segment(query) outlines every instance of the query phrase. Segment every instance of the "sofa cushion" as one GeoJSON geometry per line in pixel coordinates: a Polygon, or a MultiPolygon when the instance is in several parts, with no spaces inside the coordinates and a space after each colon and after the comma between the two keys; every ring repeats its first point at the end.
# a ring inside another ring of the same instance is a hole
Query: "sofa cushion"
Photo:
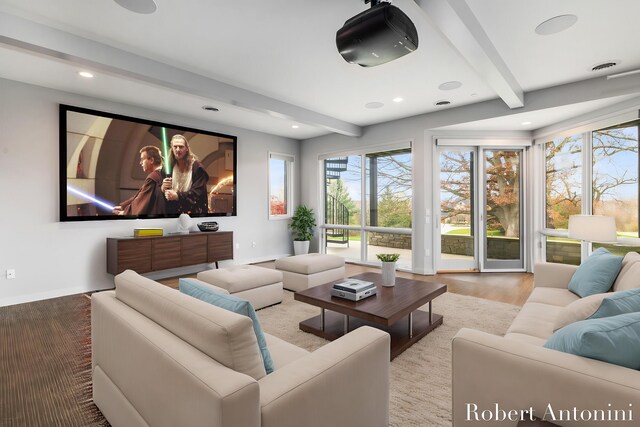
{"type": "Polygon", "coordinates": [[[539,287],[534,289],[527,300],[527,303],[533,302],[563,307],[581,298],[567,289],[539,287]]]}
{"type": "Polygon", "coordinates": [[[640,254],[636,252],[628,252],[623,259],[621,269],[613,285],[613,290],[616,291],[626,290],[640,287],[640,254]]]}
{"type": "Polygon", "coordinates": [[[267,343],[273,362],[273,367],[275,371],[302,357],[307,356],[310,352],[306,350],[272,335],[265,333],[265,336],[267,343]]]}
{"type": "Polygon", "coordinates": [[[598,248],[578,267],[569,284],[568,289],[581,297],[585,297],[591,295],[606,292],[611,288],[621,268],[623,257],[614,255],[604,248],[598,248]]]}
{"type": "Polygon", "coordinates": [[[640,369],[640,312],[598,319],[590,319],[576,322],[559,330],[545,343],[544,347],[551,349],[599,360],[637,370],[640,369]]]}
{"type": "Polygon", "coordinates": [[[640,312],[640,289],[631,289],[629,290],[605,294],[608,296],[602,300],[599,308],[589,317],[593,319],[601,318],[636,312],[640,312]]]}
{"type": "Polygon", "coordinates": [[[504,339],[522,342],[537,346],[538,347],[542,347],[546,342],[548,337],[544,339],[525,334],[519,333],[513,332],[515,333],[509,333],[505,334],[504,339]]]}
{"type": "Polygon", "coordinates": [[[127,270],[115,276],[116,298],[174,334],[217,361],[231,369],[248,375],[257,380],[264,377],[266,373],[251,320],[244,316],[211,305],[144,277],[131,270],[127,270]]]}
{"type": "Polygon", "coordinates": [[[577,300],[569,304],[560,311],[554,326],[554,331],[572,323],[586,319],[593,315],[599,308],[603,300],[608,296],[613,295],[610,293],[601,293],[588,296],[577,300]]]}
{"type": "Polygon", "coordinates": [[[532,302],[527,302],[523,307],[514,320],[507,331],[507,334],[517,333],[534,337],[546,340],[553,334],[558,314],[565,308],[557,306],[532,302]]]}
{"type": "Polygon", "coordinates": [[[252,321],[254,331],[261,354],[265,370],[267,374],[273,372],[273,362],[270,355],[265,337],[255,311],[250,302],[237,297],[219,292],[204,284],[198,283],[200,281],[181,278],[179,281],[179,286],[180,292],[221,308],[249,317],[252,321]]]}

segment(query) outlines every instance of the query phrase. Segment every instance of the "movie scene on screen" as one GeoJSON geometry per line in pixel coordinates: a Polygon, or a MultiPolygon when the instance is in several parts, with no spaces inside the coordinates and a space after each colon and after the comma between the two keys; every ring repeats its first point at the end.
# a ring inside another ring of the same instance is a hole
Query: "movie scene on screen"
{"type": "Polygon", "coordinates": [[[149,218],[173,218],[185,213],[195,217],[236,216],[236,152],[237,138],[233,136],[65,105],[60,105],[60,221],[149,218]]]}

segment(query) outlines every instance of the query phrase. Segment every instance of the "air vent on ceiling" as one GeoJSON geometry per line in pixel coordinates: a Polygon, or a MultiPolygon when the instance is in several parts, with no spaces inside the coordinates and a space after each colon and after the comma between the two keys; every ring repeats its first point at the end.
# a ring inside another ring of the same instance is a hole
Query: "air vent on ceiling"
{"type": "Polygon", "coordinates": [[[446,100],[441,100],[443,101],[438,101],[434,104],[437,106],[443,106],[451,104],[451,102],[446,100]]]}
{"type": "Polygon", "coordinates": [[[592,70],[593,71],[597,71],[613,67],[617,65],[617,63],[615,62],[604,62],[593,67],[592,70]]]}

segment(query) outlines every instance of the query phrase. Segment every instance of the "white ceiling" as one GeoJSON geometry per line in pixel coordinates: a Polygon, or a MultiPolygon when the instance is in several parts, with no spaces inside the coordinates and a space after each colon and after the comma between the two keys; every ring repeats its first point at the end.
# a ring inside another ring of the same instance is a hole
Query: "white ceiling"
{"type": "Polygon", "coordinates": [[[606,81],[605,75],[640,68],[640,27],[636,22],[640,12],[639,0],[535,0],[397,0],[392,2],[410,16],[419,31],[419,50],[393,62],[367,69],[346,63],[335,48],[335,32],[346,20],[366,8],[362,0],[307,1],[293,0],[211,2],[202,0],[155,0],[159,9],[150,15],[134,14],[110,0],[0,0],[0,77],[76,93],[299,139],[335,132],[351,135],[360,135],[363,126],[440,110],[434,103],[445,98],[453,103],[444,109],[470,109],[469,105],[502,98],[503,110],[494,117],[461,114],[446,128],[482,130],[530,130],[640,95],[640,74],[618,79],[628,84],[606,81]],[[577,24],[562,33],[539,37],[534,27],[553,16],[570,13],[578,16],[577,24]],[[551,95],[547,88],[591,79],[575,100],[551,95]],[[594,65],[611,60],[619,61],[618,67],[598,72],[589,71],[594,65]],[[440,84],[455,79],[463,86],[450,92],[437,89],[440,84]],[[88,68],[97,76],[91,80],[81,79],[76,72],[88,68]],[[385,103],[381,109],[368,109],[363,106],[374,101],[385,103]],[[219,107],[216,114],[200,109],[203,104],[219,107]],[[394,104],[395,96],[405,100],[394,104]],[[525,120],[533,124],[522,127],[525,120]]]}

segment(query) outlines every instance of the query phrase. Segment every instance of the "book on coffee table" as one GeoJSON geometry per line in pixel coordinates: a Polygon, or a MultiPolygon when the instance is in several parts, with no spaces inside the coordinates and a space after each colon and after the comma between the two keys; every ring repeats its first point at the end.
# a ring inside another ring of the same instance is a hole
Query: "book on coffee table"
{"type": "Polygon", "coordinates": [[[333,285],[333,289],[344,291],[357,294],[363,292],[372,288],[375,288],[375,284],[373,282],[365,281],[357,279],[348,279],[343,282],[338,283],[333,285]]]}

